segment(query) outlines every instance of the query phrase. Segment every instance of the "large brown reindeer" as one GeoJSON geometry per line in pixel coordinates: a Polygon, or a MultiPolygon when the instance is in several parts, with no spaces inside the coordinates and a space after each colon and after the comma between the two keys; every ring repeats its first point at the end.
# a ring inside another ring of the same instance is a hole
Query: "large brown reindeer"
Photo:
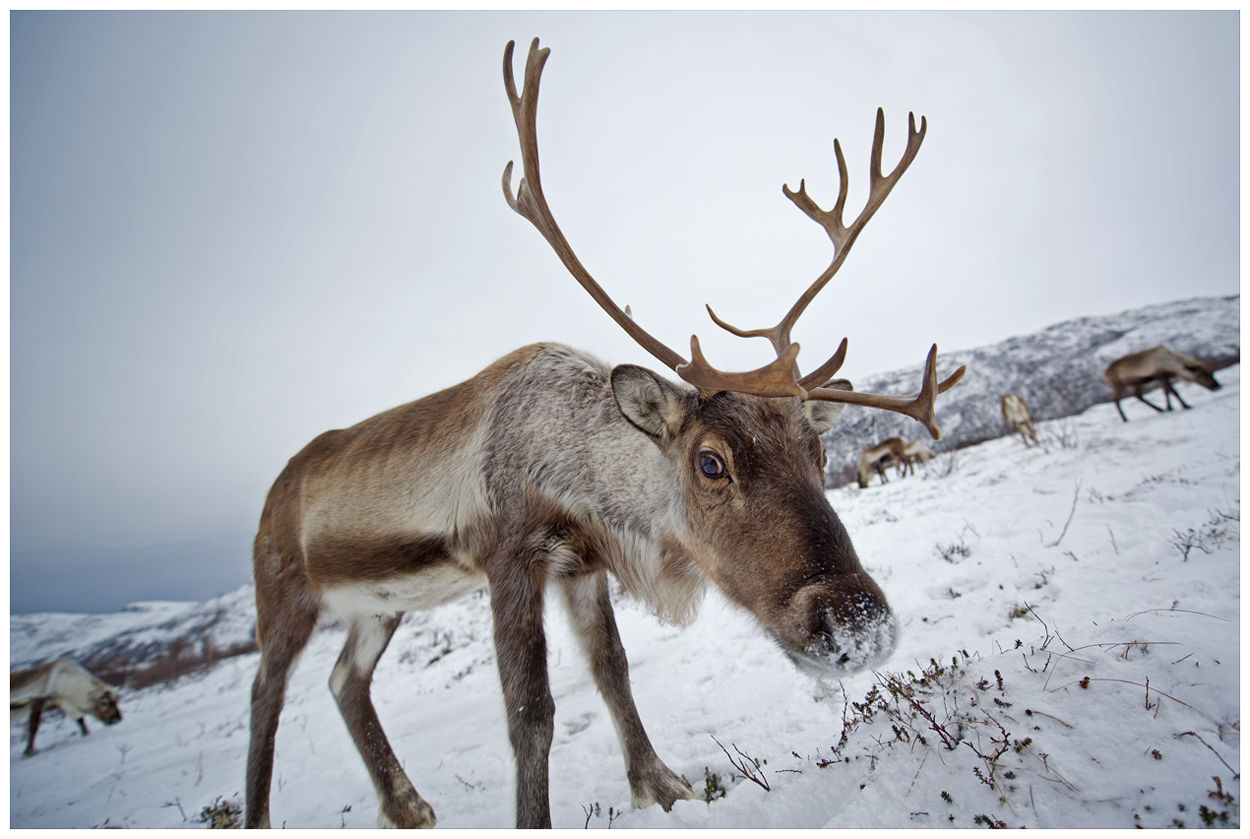
{"type": "Polygon", "coordinates": [[[1173,410],[1171,403],[1173,395],[1185,410],[1190,408],[1173,387],[1171,381],[1176,378],[1195,383],[1213,391],[1221,387],[1214,377],[1211,368],[1206,364],[1161,345],[1117,359],[1108,366],[1103,374],[1113,391],[1115,402],[1123,421],[1128,421],[1120,404],[1121,399],[1129,390],[1139,400],[1160,412],[1164,410],[1143,397],[1143,393],[1157,386],[1163,388],[1168,412],[1173,410]]]}
{"type": "Polygon", "coordinates": [[[1003,416],[1015,429],[1022,437],[1027,449],[1030,445],[1030,438],[1035,446],[1039,443],[1037,438],[1032,419],[1027,403],[1018,394],[1008,393],[1001,398],[1000,405],[1003,416]]]}
{"type": "Polygon", "coordinates": [[[406,609],[426,609],[487,586],[510,740],[516,757],[516,822],[519,827],[549,827],[548,756],[554,725],[542,618],[545,594],[558,591],[616,726],[635,807],[696,797],[689,784],[662,763],[649,741],[631,696],[628,669],[609,598],[608,574],[660,616],[677,622],[691,619],[708,581],[752,614],[797,667],[816,673],[847,673],[882,661],[895,647],[896,621],[881,590],[863,569],[846,532],[823,493],[821,435],[848,403],[901,412],[920,420],[936,438],[933,399],[958,381],[964,368],[938,384],[935,347],[930,351],[921,393],[907,399],[852,392],[845,380],[830,382],[847,348],[806,376],[799,376],[789,332],[806,305],[837,271],[855,238],[913,159],[925,133],[912,125],[904,158],[888,177],[879,172],[884,120],[878,112],[868,205],[848,228],[841,221],[848,178],[835,141],[842,185],[834,211],[822,211],[801,190],[785,194],[826,229],[834,244],[835,260],[775,328],[734,334],[768,336],[778,359],[755,371],[729,374],[710,367],[693,337],[689,362],[644,331],[613,302],[577,259],[548,208],[539,177],[536,120],[539,79],[548,52],[535,39],[528,55],[523,92],[518,96],[512,74],[512,42],[504,52],[504,78],[520,138],[525,175],[513,197],[510,162],[503,176],[506,200],[542,233],[571,273],[621,327],[687,384],[677,384],[634,364],[611,367],[567,347],[545,343],[516,350],[462,384],[317,438],[291,460],[269,493],[254,546],[258,641],[263,657],[253,686],[246,824],[267,827],[275,734],[290,670],[324,609],[332,610],[349,625],[348,639],[330,677],[330,687],[376,787],[383,826],[433,826],[435,814],[410,783],[383,732],[369,697],[372,673],[406,609]]]}

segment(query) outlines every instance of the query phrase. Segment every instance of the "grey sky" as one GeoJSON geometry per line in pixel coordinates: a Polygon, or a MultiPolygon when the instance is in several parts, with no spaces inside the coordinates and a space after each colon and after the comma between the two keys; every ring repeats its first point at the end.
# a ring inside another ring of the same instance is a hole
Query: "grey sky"
{"type": "Polygon", "coordinates": [[[740,326],[771,326],[832,257],[827,237],[780,193],[805,177],[809,194],[828,208],[838,193],[832,138],[840,138],[851,176],[848,217],[863,204],[875,108],[886,109],[886,167],[902,153],[908,110],[927,117],[930,131],[915,162],[796,331],[806,370],[850,337],[849,378],[920,362],[932,341],[947,350],[983,345],[1073,317],[1238,289],[1239,14],[1228,12],[1183,14],[705,13],[118,14],[20,13],[11,14],[11,542],[16,572],[63,577],[63,566],[18,569],[34,550],[121,547],[234,536],[254,530],[267,489],[287,460],[314,436],[462,380],[513,348],[537,340],[563,340],[614,361],[655,365],[578,288],[534,229],[506,207],[498,184],[505,162],[520,157],[499,70],[505,41],[518,41],[518,70],[533,35],[550,47],[538,118],[544,182],[554,213],[588,269],[659,339],[685,354],[693,331],[716,366],[742,370],[768,361],[767,344],[728,337],[707,320],[703,303],[740,326]]]}

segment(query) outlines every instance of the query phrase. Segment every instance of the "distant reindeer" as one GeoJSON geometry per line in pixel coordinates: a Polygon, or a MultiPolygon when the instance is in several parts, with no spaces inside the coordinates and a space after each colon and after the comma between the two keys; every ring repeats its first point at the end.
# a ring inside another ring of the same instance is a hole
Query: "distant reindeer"
{"type": "Polygon", "coordinates": [[[1143,397],[1143,393],[1157,386],[1163,388],[1168,412],[1172,410],[1171,397],[1175,396],[1184,409],[1190,409],[1172,385],[1172,380],[1176,378],[1198,384],[1214,392],[1221,387],[1214,377],[1211,368],[1206,364],[1161,345],[1153,348],[1125,356],[1111,363],[1102,374],[1112,388],[1117,409],[1123,421],[1128,422],[1120,403],[1121,398],[1130,391],[1142,402],[1160,412],[1164,410],[1143,397]]]}
{"type": "Polygon", "coordinates": [[[725,373],[710,366],[692,337],[690,362],[657,340],[614,303],[577,258],[550,212],[539,177],[536,114],[540,75],[549,52],[533,40],[521,95],[517,95],[510,42],[504,52],[504,80],[522,151],[524,174],[513,196],[510,162],[502,179],[507,203],[536,227],[579,283],[628,334],[687,384],[678,384],[636,365],[609,366],[570,347],[541,343],[512,352],[463,383],[313,440],[287,464],[268,494],[253,548],[260,664],[253,686],[246,796],[246,826],[268,827],[275,738],[290,672],[324,610],[340,616],[348,626],[347,642],[330,676],[330,688],[380,797],[379,822],[385,826],[433,827],[434,811],[413,787],[381,728],[369,694],[374,669],[407,609],[425,610],[487,587],[507,726],[515,757],[517,827],[550,827],[548,760],[554,726],[543,612],[549,594],[563,601],[618,734],[634,807],[698,797],[691,786],[657,757],[638,715],[609,594],[609,573],[657,614],[677,622],[690,620],[709,581],[754,616],[796,666],[815,674],[853,672],[884,661],[894,648],[897,622],[879,586],[866,573],[824,491],[821,434],[831,428],[846,403],[881,408],[917,418],[937,438],[933,399],[958,381],[965,368],[938,383],[935,346],[930,350],[920,394],[905,398],[859,393],[833,377],[845,354],[846,341],[826,364],[801,377],[789,332],[807,305],[837,271],[853,242],[917,152],[925,131],[911,127],[902,162],[887,176],[880,170],[885,117],[878,111],[867,206],[848,228],[841,222],[848,181],[840,147],[835,145],[842,185],[834,211],[823,211],[801,190],[784,194],[825,229],[834,244],[834,261],[774,328],[744,332],[711,317],[735,335],[769,337],[778,358],[753,372],[725,373]]]}
{"type": "Polygon", "coordinates": [[[1005,419],[1014,426],[1015,430],[1020,434],[1027,449],[1030,445],[1030,439],[1034,445],[1038,443],[1030,411],[1026,402],[1018,394],[1008,393],[1001,398],[1001,410],[1005,419]]]}
{"type": "Polygon", "coordinates": [[[117,704],[118,690],[99,679],[72,659],[60,658],[33,668],[10,673],[10,697],[11,721],[29,712],[28,729],[28,742],[23,756],[28,757],[36,753],[34,742],[43,711],[52,708],[58,708],[68,717],[77,723],[83,736],[89,735],[84,717],[89,714],[99,719],[107,725],[113,725],[123,719],[117,704]]]}
{"type": "MultiPolygon", "coordinates": [[[[922,440],[905,441],[904,450],[904,456],[908,473],[914,475],[914,463],[924,464],[936,456],[935,452],[922,440]]],[[[900,475],[903,467],[899,465],[900,475]]]]}
{"type": "Polygon", "coordinates": [[[857,475],[860,488],[867,488],[873,471],[879,475],[882,483],[889,483],[884,469],[891,465],[900,466],[907,463],[906,442],[902,437],[891,437],[873,446],[866,448],[861,455],[857,467],[857,475]]]}

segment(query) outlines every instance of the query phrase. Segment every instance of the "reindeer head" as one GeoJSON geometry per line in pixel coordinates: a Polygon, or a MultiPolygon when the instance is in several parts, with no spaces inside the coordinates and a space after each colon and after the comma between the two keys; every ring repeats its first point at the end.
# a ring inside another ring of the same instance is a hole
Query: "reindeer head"
{"type": "Polygon", "coordinates": [[[821,672],[858,670],[882,660],[893,650],[896,622],[878,585],[863,571],[849,537],[824,495],[824,453],[819,434],[830,429],[847,403],[900,412],[923,422],[935,439],[941,435],[933,418],[934,399],[963,377],[963,367],[939,384],[936,373],[936,345],[929,352],[920,393],[904,398],[854,392],[846,380],[830,381],[844,360],[848,344],[844,338],[835,355],[807,376],[800,375],[797,360],[799,345],[789,339],[792,327],[814,297],[836,273],[866,222],[878,209],[918,151],[927,126],[909,117],[909,139],[902,160],[888,176],[880,173],[885,117],[879,108],[872,152],[870,195],[866,206],[849,226],[842,224],[848,181],[841,145],[834,141],[842,188],[834,208],[825,212],[807,196],[804,182],[796,193],[783,186],[784,195],[826,230],[834,246],[834,260],[774,327],[747,331],[728,325],[708,309],[714,323],[738,336],[768,338],[777,358],[752,372],[730,373],[712,368],[692,335],[690,362],[654,338],[618,307],[581,264],[556,223],[546,201],[539,176],[536,122],[539,81],[549,50],[539,48],[535,38],[528,54],[523,93],[518,95],[512,71],[512,41],[504,55],[505,85],[518,131],[525,173],[514,197],[511,187],[512,162],[504,170],[503,187],[508,204],[538,229],[573,276],[631,337],[696,390],[680,387],[639,366],[621,365],[612,374],[613,392],[622,414],[653,441],[681,477],[685,513],[683,549],[730,600],[750,610],[796,665],[821,672]]]}
{"type": "MultiPolygon", "coordinates": [[[[833,426],[845,405],[821,401],[763,397],[726,391],[704,398],[635,365],[621,365],[612,370],[612,389],[623,415],[653,441],[679,476],[683,490],[684,550],[730,600],[752,612],[792,661],[812,672],[847,672],[881,662],[894,648],[895,621],[882,591],[862,568],[847,533],[824,493],[824,450],[819,436],[833,426]]],[[[844,379],[832,384],[833,388],[850,387],[844,379]]]]}
{"type": "Polygon", "coordinates": [[[110,687],[91,692],[88,696],[91,706],[91,714],[107,725],[112,725],[122,720],[122,715],[118,706],[116,690],[110,687]]]}
{"type": "Polygon", "coordinates": [[[1211,367],[1204,362],[1189,358],[1184,365],[1184,370],[1189,374],[1186,378],[1212,391],[1218,390],[1221,386],[1214,377],[1211,367]]]}

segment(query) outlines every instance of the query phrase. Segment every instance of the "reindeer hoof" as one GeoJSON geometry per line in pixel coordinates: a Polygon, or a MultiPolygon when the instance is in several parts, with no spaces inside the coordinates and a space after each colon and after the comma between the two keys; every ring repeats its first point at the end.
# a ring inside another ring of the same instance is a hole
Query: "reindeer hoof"
{"type": "Polygon", "coordinates": [[[662,763],[658,764],[631,784],[631,804],[636,809],[641,809],[658,802],[665,812],[670,811],[675,800],[695,800],[700,798],[685,779],[675,774],[662,763]]]}
{"type": "Polygon", "coordinates": [[[384,803],[378,814],[378,827],[383,828],[433,828],[436,823],[436,817],[431,806],[413,790],[394,800],[384,803]]]}

